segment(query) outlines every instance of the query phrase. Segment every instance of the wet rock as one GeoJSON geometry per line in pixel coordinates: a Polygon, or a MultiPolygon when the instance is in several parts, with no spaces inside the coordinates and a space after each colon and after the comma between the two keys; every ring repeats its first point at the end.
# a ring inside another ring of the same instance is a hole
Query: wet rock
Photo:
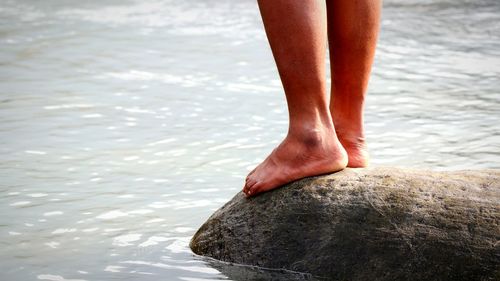
{"type": "Polygon", "coordinates": [[[194,253],[227,262],[308,273],[331,280],[500,280],[500,171],[492,170],[448,172],[437,172],[390,168],[348,169],[334,174],[303,179],[248,200],[240,193],[212,215],[193,237],[190,246],[194,253]]]}

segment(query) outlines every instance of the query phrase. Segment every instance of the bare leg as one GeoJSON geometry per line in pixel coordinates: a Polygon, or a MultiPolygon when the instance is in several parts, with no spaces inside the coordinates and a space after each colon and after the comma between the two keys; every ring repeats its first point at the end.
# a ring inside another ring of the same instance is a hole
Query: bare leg
{"type": "Polygon", "coordinates": [[[289,128],[287,136],[279,146],[273,150],[269,156],[248,175],[243,190],[247,196],[252,196],[278,187],[289,182],[305,177],[334,172],[345,168],[347,161],[347,155],[337,138],[329,109],[329,99],[326,93],[326,75],[325,62],[327,33],[326,22],[326,5],[324,0],[259,0],[258,3],[268,39],[275,59],[286,96],[289,114],[289,128]]]}
{"type": "Polygon", "coordinates": [[[332,80],[330,109],[338,138],[347,152],[349,158],[348,167],[364,167],[368,165],[369,159],[365,141],[363,125],[363,117],[364,101],[374,56],[378,34],[381,5],[382,0],[327,0],[327,16],[332,80]]]}

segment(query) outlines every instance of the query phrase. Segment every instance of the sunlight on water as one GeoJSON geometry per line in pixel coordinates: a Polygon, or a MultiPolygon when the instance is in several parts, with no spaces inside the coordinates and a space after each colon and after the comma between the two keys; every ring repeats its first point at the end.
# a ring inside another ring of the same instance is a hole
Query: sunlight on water
{"type": "MultiPolygon", "coordinates": [[[[188,247],[189,239],[208,216],[241,189],[247,172],[262,160],[283,137],[287,128],[286,104],[255,1],[156,0],[136,1],[59,1],[1,0],[0,11],[0,62],[0,136],[2,153],[0,199],[0,280],[249,280],[270,277],[260,270],[220,264],[193,255],[188,247]]],[[[488,168],[500,168],[500,4],[493,0],[438,0],[412,1],[386,0],[380,40],[366,107],[367,136],[374,164],[446,170],[488,168]]],[[[281,272],[272,274],[274,280],[303,280],[303,275],[281,272]]]]}

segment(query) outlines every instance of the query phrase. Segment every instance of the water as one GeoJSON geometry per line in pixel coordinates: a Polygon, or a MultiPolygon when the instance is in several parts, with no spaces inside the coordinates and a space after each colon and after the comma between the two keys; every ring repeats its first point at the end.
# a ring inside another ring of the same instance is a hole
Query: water
{"type": "MultiPolygon", "coordinates": [[[[0,149],[2,157],[0,164],[0,280],[257,280],[302,278],[297,275],[221,264],[194,256],[187,246],[189,239],[210,214],[240,190],[246,173],[264,158],[286,133],[287,117],[283,95],[255,2],[251,0],[146,1],[16,1],[0,0],[0,149]]],[[[388,165],[443,170],[500,168],[500,4],[497,0],[401,1],[385,1],[381,36],[366,108],[367,133],[374,165],[388,165]]]]}

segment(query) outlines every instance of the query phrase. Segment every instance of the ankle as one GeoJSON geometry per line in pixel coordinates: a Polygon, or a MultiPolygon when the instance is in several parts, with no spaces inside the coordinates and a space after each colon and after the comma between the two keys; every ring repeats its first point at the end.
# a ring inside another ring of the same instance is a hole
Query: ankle
{"type": "Polygon", "coordinates": [[[364,137],[351,138],[347,138],[339,137],[339,140],[343,147],[348,151],[352,151],[367,150],[367,146],[366,141],[364,137]]]}
{"type": "Polygon", "coordinates": [[[338,138],[343,147],[348,151],[365,150],[367,150],[366,138],[362,132],[351,133],[347,133],[337,132],[338,138]]]}
{"type": "Polygon", "coordinates": [[[364,134],[364,130],[362,125],[357,126],[352,123],[344,126],[342,123],[338,122],[335,125],[335,130],[338,138],[341,143],[345,146],[365,146],[366,142],[366,139],[364,134]]]}
{"type": "Polygon", "coordinates": [[[320,129],[304,129],[300,131],[297,130],[293,131],[289,131],[288,136],[291,140],[295,141],[300,144],[310,148],[316,147],[320,146],[326,142],[329,136],[324,130],[320,129]]]}
{"type": "Polygon", "coordinates": [[[354,143],[364,143],[365,137],[364,139],[363,102],[358,100],[356,102],[356,97],[353,97],[352,105],[338,97],[333,100],[334,101],[330,106],[331,113],[336,132],[339,138],[347,142],[354,143]]]}
{"type": "Polygon", "coordinates": [[[295,122],[291,122],[289,127],[288,134],[292,138],[300,140],[309,140],[313,141],[315,140],[320,141],[323,139],[330,138],[332,134],[335,134],[335,129],[331,120],[324,121],[320,120],[307,121],[295,122]]]}

